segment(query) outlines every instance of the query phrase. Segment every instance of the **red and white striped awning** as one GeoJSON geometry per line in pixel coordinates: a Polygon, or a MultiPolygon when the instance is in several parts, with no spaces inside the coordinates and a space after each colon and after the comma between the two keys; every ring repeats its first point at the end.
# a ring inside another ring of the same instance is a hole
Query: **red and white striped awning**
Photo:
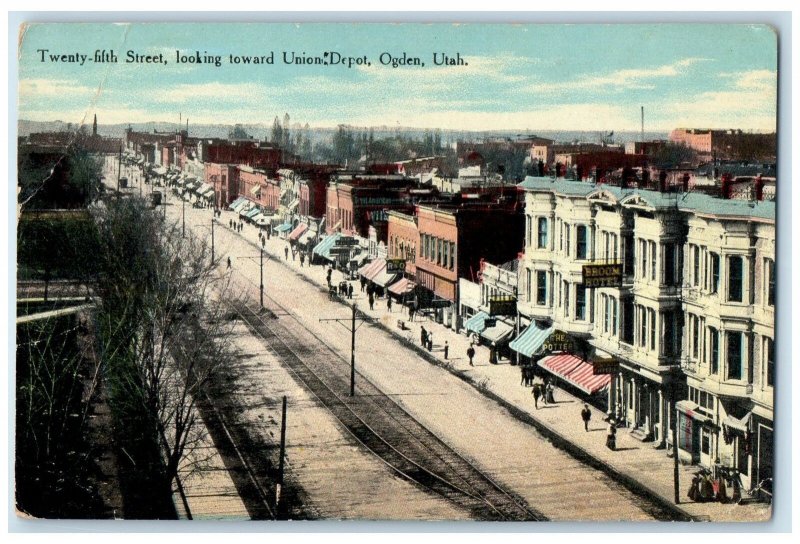
{"type": "Polygon", "coordinates": [[[359,275],[363,276],[368,280],[372,280],[382,272],[386,267],[386,262],[383,258],[379,258],[365,265],[359,269],[359,275]]]}
{"type": "Polygon", "coordinates": [[[576,356],[571,354],[560,354],[546,357],[537,362],[541,367],[578,388],[588,394],[592,394],[608,386],[611,380],[611,375],[607,374],[594,375],[593,367],[591,363],[583,360],[576,356]]]}
{"type": "Polygon", "coordinates": [[[412,292],[416,285],[414,282],[406,278],[402,278],[397,282],[393,284],[388,288],[389,292],[390,292],[398,296],[403,296],[412,292]]]}
{"type": "Polygon", "coordinates": [[[301,222],[294,228],[287,238],[290,241],[297,241],[300,236],[306,231],[308,227],[307,224],[301,222]]]}

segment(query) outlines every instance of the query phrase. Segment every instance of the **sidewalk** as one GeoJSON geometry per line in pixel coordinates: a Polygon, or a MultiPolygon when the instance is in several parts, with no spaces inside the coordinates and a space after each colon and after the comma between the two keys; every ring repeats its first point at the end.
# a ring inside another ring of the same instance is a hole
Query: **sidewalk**
{"type": "MultiPolygon", "coordinates": [[[[688,500],[687,491],[696,467],[681,465],[679,469],[680,489],[680,505],[674,505],[673,460],[666,450],[657,450],[652,442],[641,442],[631,436],[625,427],[617,431],[617,451],[611,451],[605,447],[605,414],[593,408],[588,433],[584,429],[580,413],[584,402],[559,388],[555,392],[556,405],[545,405],[540,402],[539,409],[535,409],[530,387],[521,386],[521,370],[504,359],[495,365],[489,363],[489,349],[484,346],[475,345],[474,367],[470,367],[466,352],[470,344],[469,338],[418,314],[411,323],[406,308],[396,303],[388,311],[385,297],[375,299],[374,310],[370,310],[357,280],[353,282],[355,300],[361,312],[378,320],[381,326],[413,347],[425,359],[446,369],[503,405],[518,418],[534,426],[557,446],[568,451],[582,461],[605,471],[629,487],[658,500],[665,506],[675,509],[694,519],[733,522],[770,520],[770,505],[755,503],[746,504],[696,503],[688,500]],[[419,345],[422,326],[433,335],[433,349],[430,353],[419,345]],[[443,359],[445,341],[449,347],[448,360],[443,359]],[[407,328],[401,331],[396,324],[402,318],[407,328]]],[[[326,287],[326,266],[300,266],[299,256],[285,258],[284,249],[290,244],[274,235],[265,243],[265,251],[286,267],[322,288],[326,287]]],[[[260,247],[257,227],[247,224],[239,235],[260,247]]],[[[228,229],[228,220],[237,218],[233,212],[224,211],[219,222],[228,229]]],[[[339,272],[334,270],[332,278],[333,286],[347,279],[339,272]]],[[[269,273],[275,273],[274,262],[269,265],[269,273]]]]}

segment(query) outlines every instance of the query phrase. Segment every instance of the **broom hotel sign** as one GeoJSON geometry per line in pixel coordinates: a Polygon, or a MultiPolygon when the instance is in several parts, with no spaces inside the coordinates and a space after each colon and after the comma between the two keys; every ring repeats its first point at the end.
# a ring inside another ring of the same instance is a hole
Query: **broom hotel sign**
{"type": "MultiPolygon", "coordinates": [[[[350,55],[336,51],[327,51],[315,55],[304,52],[282,51],[278,58],[281,64],[290,65],[340,66],[350,68],[362,66],[371,67],[375,59],[379,65],[395,68],[408,66],[425,67],[426,63],[422,57],[409,55],[405,52],[398,53],[382,52],[374,59],[367,55],[350,55]]],[[[114,49],[98,49],[91,52],[66,52],[47,49],[36,49],[40,63],[63,64],[77,64],[81,66],[88,64],[120,63],[120,54],[124,64],[169,64],[168,56],[164,53],[142,53],[131,49],[119,54],[114,49]]],[[[187,52],[176,50],[173,58],[176,65],[205,65],[219,67],[226,63],[233,65],[276,65],[276,54],[274,50],[261,54],[228,53],[223,55],[214,55],[204,51],[187,52]]],[[[432,52],[429,66],[468,66],[468,62],[458,53],[432,52]]]]}
{"type": "Polygon", "coordinates": [[[590,264],[583,266],[582,271],[583,285],[586,287],[617,287],[621,285],[622,281],[622,264],[590,264]]]}

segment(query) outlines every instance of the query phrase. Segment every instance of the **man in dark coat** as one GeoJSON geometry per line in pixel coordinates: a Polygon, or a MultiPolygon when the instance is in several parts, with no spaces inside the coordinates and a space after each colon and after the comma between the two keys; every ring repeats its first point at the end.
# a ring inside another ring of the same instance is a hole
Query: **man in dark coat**
{"type": "Polygon", "coordinates": [[[584,406],[581,412],[581,417],[584,423],[585,431],[588,432],[588,426],[591,419],[591,411],[588,406],[588,404],[584,403],[584,406]]]}

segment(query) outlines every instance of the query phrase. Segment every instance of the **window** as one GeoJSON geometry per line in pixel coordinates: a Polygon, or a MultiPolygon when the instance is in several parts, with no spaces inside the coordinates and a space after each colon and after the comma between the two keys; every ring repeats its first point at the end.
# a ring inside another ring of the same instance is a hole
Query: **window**
{"type": "Polygon", "coordinates": [[[532,219],[530,216],[526,216],[526,247],[531,247],[533,239],[532,236],[532,219]]]}
{"type": "Polygon", "coordinates": [[[774,340],[765,336],[764,341],[764,346],[766,374],[766,385],[772,387],[774,386],[774,340]]]}
{"type": "Polygon", "coordinates": [[[719,331],[713,327],[709,327],[710,359],[710,372],[715,375],[718,374],[719,368],[719,331]]]}
{"type": "Polygon", "coordinates": [[[563,251],[564,247],[564,239],[563,224],[561,220],[559,218],[558,222],[559,244],[559,251],[563,251]]]}
{"type": "Polygon", "coordinates": [[[719,289],[720,273],[720,256],[717,254],[712,252],[710,255],[710,282],[709,289],[710,293],[714,294],[718,293],[719,289]]]}
{"type": "Polygon", "coordinates": [[[583,225],[576,226],[576,259],[587,259],[587,227],[583,225]]]}
{"type": "Polygon", "coordinates": [[[629,345],[633,345],[634,341],[634,333],[635,327],[634,314],[635,308],[632,297],[627,297],[622,300],[622,327],[621,340],[629,345]]]}
{"type": "Polygon", "coordinates": [[[603,313],[603,332],[608,334],[609,328],[609,324],[610,320],[609,311],[608,296],[605,294],[601,294],[602,307],[603,313]]]}
{"type": "Polygon", "coordinates": [[[647,275],[647,242],[640,239],[639,242],[639,262],[640,260],[639,269],[639,277],[645,278],[647,275]]]}
{"type": "Polygon", "coordinates": [[[586,319],[586,289],[584,285],[580,284],[576,286],[576,319],[582,321],[586,319]]]}
{"type": "Polygon", "coordinates": [[[536,271],[537,285],[537,292],[536,301],[537,305],[547,305],[547,271],[536,271]]]}
{"type": "Polygon", "coordinates": [[[566,224],[565,225],[565,237],[566,255],[569,256],[571,252],[571,229],[570,225],[566,224]]]}
{"type": "Polygon", "coordinates": [[[767,296],[767,304],[774,307],[775,284],[774,261],[771,259],[764,259],[765,281],[767,296]]]}
{"type": "Polygon", "coordinates": [[[675,347],[675,323],[674,314],[670,313],[661,313],[661,321],[663,324],[663,335],[661,351],[664,356],[674,356],[675,352],[674,345],[675,347]]]}
{"type": "Polygon", "coordinates": [[[697,359],[699,355],[699,348],[700,342],[699,321],[696,315],[690,314],[691,333],[692,347],[692,358],[697,359]]]}
{"type": "Polygon", "coordinates": [[[743,348],[743,334],[740,332],[726,332],[727,352],[727,380],[742,380],[743,348]]]}
{"type": "Polygon", "coordinates": [[[666,244],[663,246],[664,262],[664,285],[674,286],[676,277],[675,272],[675,252],[673,244],[666,244]]]}
{"type": "Polygon", "coordinates": [[[451,242],[449,243],[450,247],[450,258],[449,269],[451,270],[455,270],[456,252],[456,244],[455,242],[451,242]]]}
{"type": "Polygon", "coordinates": [[[649,349],[654,352],[656,348],[656,320],[655,311],[651,309],[648,309],[648,315],[649,337],[649,349]]]}
{"type": "Polygon", "coordinates": [[[568,317],[569,315],[570,290],[570,285],[567,281],[563,281],[563,297],[564,315],[568,317]]]}
{"type": "Polygon", "coordinates": [[[743,258],[739,256],[733,256],[728,258],[728,301],[737,302],[743,302],[743,258]]]}
{"type": "Polygon", "coordinates": [[[656,280],[657,266],[657,259],[656,246],[655,242],[649,242],[650,260],[651,264],[650,271],[650,280],[656,280]]]}
{"type": "Polygon", "coordinates": [[[646,309],[642,306],[638,307],[639,330],[638,345],[643,348],[646,345],[647,337],[646,309]]]}
{"type": "Polygon", "coordinates": [[[635,272],[634,238],[633,235],[626,235],[623,240],[624,246],[624,274],[627,276],[633,276],[635,272]]]}
{"type": "Polygon", "coordinates": [[[546,249],[548,245],[548,219],[544,217],[540,217],[538,220],[538,248],[542,249],[546,249]]]}
{"type": "Polygon", "coordinates": [[[617,325],[618,307],[618,303],[616,298],[610,297],[612,308],[612,310],[611,335],[616,336],[617,334],[617,325]]]}
{"type": "Polygon", "coordinates": [[[700,264],[699,247],[695,245],[691,245],[692,271],[692,286],[699,286],[699,280],[700,272],[699,270],[700,264]]]}
{"type": "Polygon", "coordinates": [[[610,234],[611,251],[611,258],[615,263],[618,258],[618,238],[617,234],[610,234]]]}
{"type": "Polygon", "coordinates": [[[444,241],[446,242],[443,242],[443,253],[442,266],[449,269],[450,246],[449,242],[444,241]]]}

